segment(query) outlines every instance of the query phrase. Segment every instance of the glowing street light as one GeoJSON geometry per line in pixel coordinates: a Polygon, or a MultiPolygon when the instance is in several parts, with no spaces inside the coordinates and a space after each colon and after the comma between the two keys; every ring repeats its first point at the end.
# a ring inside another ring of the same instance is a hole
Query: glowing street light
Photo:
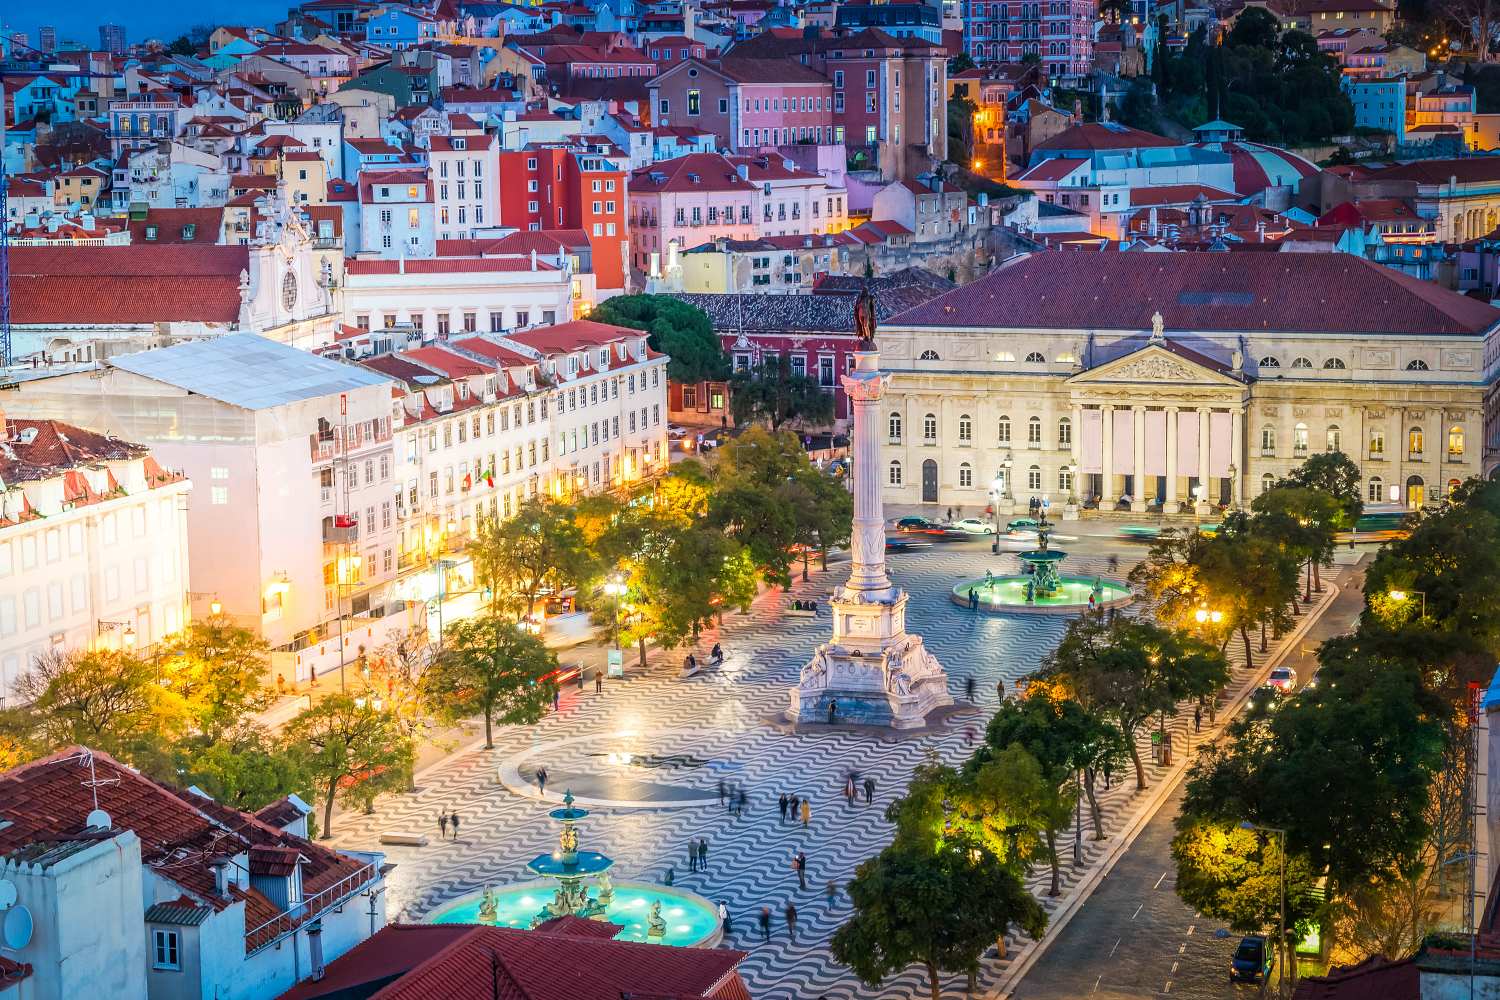
{"type": "Polygon", "coordinates": [[[1420,617],[1425,618],[1426,614],[1425,609],[1425,600],[1426,596],[1425,592],[1419,591],[1408,592],[1400,589],[1393,589],[1387,592],[1387,596],[1393,601],[1399,603],[1403,603],[1414,593],[1420,597],[1420,617]]]}

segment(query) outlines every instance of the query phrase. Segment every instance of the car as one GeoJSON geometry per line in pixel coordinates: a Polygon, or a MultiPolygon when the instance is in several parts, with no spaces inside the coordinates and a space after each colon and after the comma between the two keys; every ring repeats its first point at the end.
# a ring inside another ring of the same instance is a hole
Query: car
{"type": "Polygon", "coordinates": [[[1283,696],[1281,689],[1269,684],[1258,686],[1248,699],[1247,710],[1253,715],[1263,715],[1268,714],[1277,708],[1283,696]]]}
{"type": "Polygon", "coordinates": [[[1022,517],[1013,519],[1007,522],[1006,527],[1008,532],[1030,531],[1034,532],[1039,527],[1039,523],[1036,519],[1022,517]]]}
{"type": "Polygon", "coordinates": [[[929,547],[931,543],[918,537],[897,535],[885,537],[885,551],[892,554],[910,552],[929,547]]]}
{"type": "Polygon", "coordinates": [[[944,525],[924,517],[916,516],[906,516],[898,519],[895,524],[896,531],[903,533],[942,535],[946,529],[944,525]]]}
{"type": "Polygon", "coordinates": [[[686,437],[689,433],[688,428],[678,425],[669,425],[668,432],[669,439],[678,439],[686,437]]]}
{"type": "Polygon", "coordinates": [[[1270,673],[1267,683],[1286,694],[1295,691],[1297,684],[1297,675],[1295,669],[1283,666],[1273,669],[1270,673]]]}
{"type": "Polygon", "coordinates": [[[995,527],[992,522],[976,518],[966,518],[953,522],[950,526],[950,530],[957,530],[969,534],[987,535],[995,533],[995,527]]]}
{"type": "Polygon", "coordinates": [[[1269,977],[1274,965],[1274,960],[1266,938],[1260,935],[1246,935],[1240,942],[1230,963],[1229,978],[1231,982],[1240,981],[1257,982],[1269,977]]]}

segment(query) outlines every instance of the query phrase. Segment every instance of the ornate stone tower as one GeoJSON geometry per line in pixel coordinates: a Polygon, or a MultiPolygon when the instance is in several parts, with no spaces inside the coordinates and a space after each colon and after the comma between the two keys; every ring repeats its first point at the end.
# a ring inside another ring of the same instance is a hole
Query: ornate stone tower
{"type": "Polygon", "coordinates": [[[832,598],[833,640],[819,646],[791,692],[789,719],[826,722],[833,703],[838,721],[906,728],[920,727],[932,709],[952,704],[944,670],[919,637],[906,631],[907,594],[892,585],[885,567],[885,531],[879,472],[879,404],[891,377],[879,371],[878,351],[874,342],[874,303],[866,288],[856,306],[856,324],[862,347],[854,353],[855,368],[842,378],[854,414],[851,442],[854,498],[850,577],[832,598]]]}

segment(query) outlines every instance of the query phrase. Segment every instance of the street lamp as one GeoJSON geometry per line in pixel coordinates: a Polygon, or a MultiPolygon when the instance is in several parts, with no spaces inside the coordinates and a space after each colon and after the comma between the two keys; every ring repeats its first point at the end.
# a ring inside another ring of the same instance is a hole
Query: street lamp
{"type": "Polygon", "coordinates": [[[1000,528],[999,517],[999,508],[1002,491],[1005,485],[1003,476],[998,473],[990,485],[991,509],[995,531],[992,540],[992,554],[999,554],[998,542],[1000,528]]]}
{"type": "Polygon", "coordinates": [[[614,630],[615,646],[616,650],[621,650],[620,627],[621,598],[628,590],[618,573],[603,585],[603,591],[613,599],[614,611],[614,630]]]}
{"type": "Polygon", "coordinates": [[[1426,614],[1425,609],[1425,602],[1426,594],[1422,591],[1413,591],[1409,592],[1401,589],[1393,589],[1389,591],[1387,596],[1392,600],[1398,603],[1404,603],[1412,593],[1419,595],[1421,599],[1420,606],[1420,617],[1425,618],[1426,614]]]}
{"type": "Polygon", "coordinates": [[[1278,996],[1282,996],[1286,973],[1286,893],[1285,855],[1286,833],[1285,829],[1268,826],[1258,825],[1246,820],[1239,823],[1239,829],[1271,833],[1279,836],[1278,855],[1279,881],[1280,882],[1278,951],[1281,958],[1282,966],[1278,979],[1278,996]]]}
{"type": "Polygon", "coordinates": [[[1222,623],[1223,615],[1222,611],[1215,609],[1209,609],[1205,606],[1201,605],[1194,613],[1194,618],[1197,623],[1201,625],[1210,623],[1214,625],[1222,623]]]}

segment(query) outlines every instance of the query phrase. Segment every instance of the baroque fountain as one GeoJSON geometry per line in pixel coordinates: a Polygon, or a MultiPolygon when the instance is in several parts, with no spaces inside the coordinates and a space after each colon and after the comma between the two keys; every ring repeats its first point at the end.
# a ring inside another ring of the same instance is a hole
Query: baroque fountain
{"type": "Polygon", "coordinates": [[[1058,568],[1068,553],[1050,546],[1051,525],[1043,512],[1037,530],[1037,548],[1016,553],[1024,569],[1020,575],[994,576],[987,572],[983,579],[961,582],[951,591],[951,599],[959,605],[994,613],[1068,614],[1086,609],[1098,610],[1131,602],[1134,596],[1127,585],[1097,576],[1063,576],[1058,568]]]}

